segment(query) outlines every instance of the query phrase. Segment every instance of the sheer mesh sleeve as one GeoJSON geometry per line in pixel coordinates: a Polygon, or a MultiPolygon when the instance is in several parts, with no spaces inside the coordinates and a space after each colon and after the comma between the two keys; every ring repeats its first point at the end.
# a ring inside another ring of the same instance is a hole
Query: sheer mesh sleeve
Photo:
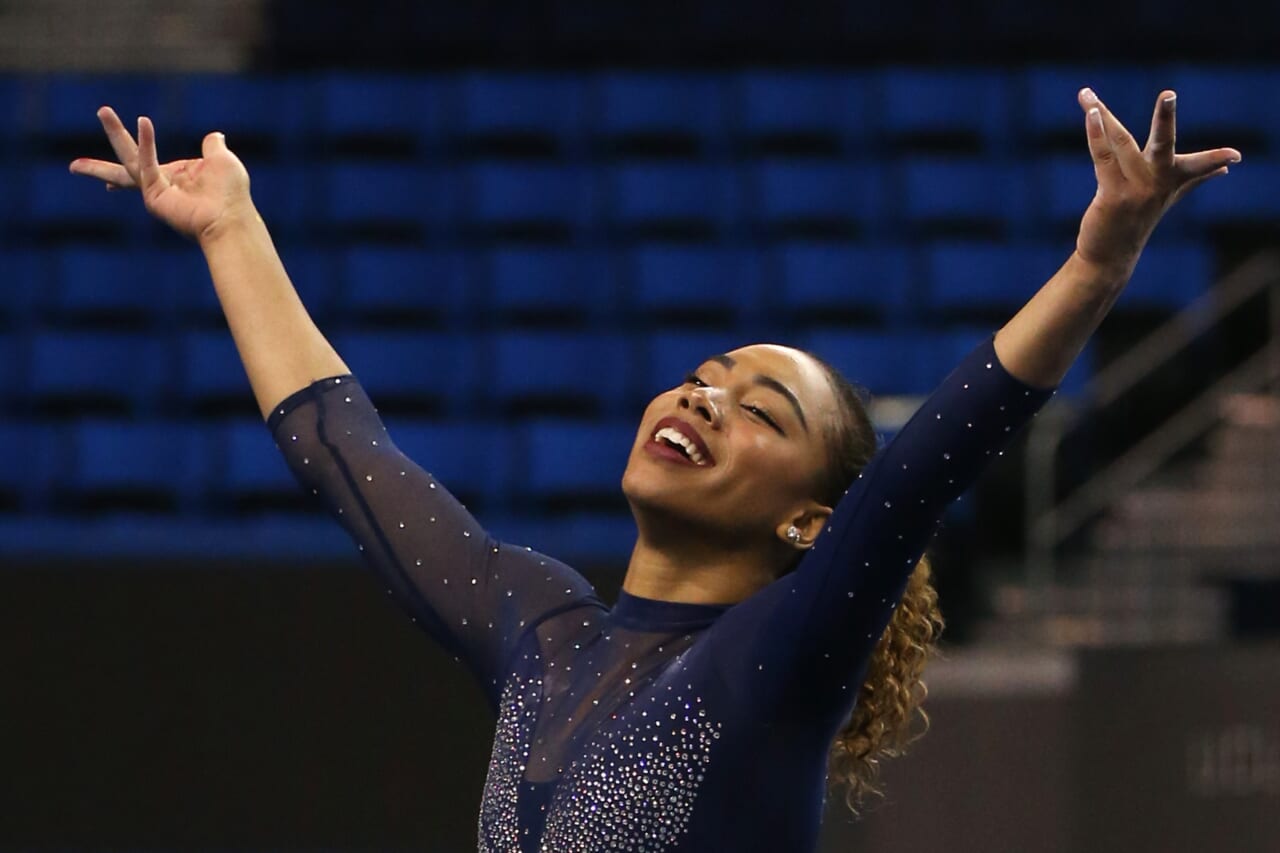
{"type": "Polygon", "coordinates": [[[546,617],[573,605],[594,604],[604,609],[590,584],[571,568],[541,554],[495,541],[442,485],[394,446],[378,413],[353,375],[324,378],[290,396],[274,408],[266,423],[296,477],[307,490],[318,496],[351,536],[389,594],[426,633],[469,668],[485,692],[492,709],[496,709],[507,661],[521,635],[546,617]]]}
{"type": "Polygon", "coordinates": [[[820,716],[829,725],[843,719],[851,708],[866,665],[946,507],[974,483],[981,472],[1056,391],[1031,387],[1009,374],[995,357],[994,335],[980,343],[941,384],[888,445],[880,450],[846,492],[826,527],[796,570],[727,612],[711,629],[716,665],[730,690],[741,692],[740,701],[778,703],[779,712],[820,716]]]}

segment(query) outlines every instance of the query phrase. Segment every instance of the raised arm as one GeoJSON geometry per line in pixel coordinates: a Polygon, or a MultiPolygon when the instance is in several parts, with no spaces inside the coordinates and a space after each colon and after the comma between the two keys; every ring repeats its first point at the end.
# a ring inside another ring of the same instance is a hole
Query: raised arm
{"type": "Polygon", "coordinates": [[[120,163],[81,158],[71,162],[71,172],[101,179],[111,188],[140,188],[147,210],[179,232],[198,241],[206,257],[217,294],[261,412],[265,420],[276,403],[318,379],[350,371],[313,322],[288,278],[266,227],[251,199],[249,174],[239,159],[227,147],[222,133],[210,133],[203,139],[201,158],[158,163],[154,128],[148,117],[139,118],[137,143],[110,107],[103,107],[97,114],[120,163]]]}
{"type": "Polygon", "coordinates": [[[196,239],[205,253],[217,293],[265,421],[299,482],[318,497],[349,534],[389,595],[417,625],[472,672],[494,710],[505,681],[504,667],[521,637],[544,619],[571,609],[604,610],[591,585],[569,567],[530,550],[497,543],[433,476],[399,452],[359,383],[313,323],[292,286],[250,196],[248,173],[217,132],[204,137],[202,158],[158,164],[152,122],[141,117],[137,144],[109,107],[98,113],[120,163],[77,159],[70,170],[104,180],[110,188],[141,188],[148,211],[180,232],[196,239]]]}
{"type": "Polygon", "coordinates": [[[1075,250],[1066,263],[997,334],[994,347],[1012,375],[1040,387],[1057,386],[1126,285],[1146,243],[1165,211],[1194,187],[1216,176],[1227,174],[1229,165],[1240,162],[1241,153],[1232,147],[1176,155],[1176,93],[1165,89],[1157,100],[1146,145],[1139,151],[1135,139],[1088,87],[1078,93],[1079,104],[1085,112],[1087,140],[1097,179],[1097,192],[1083,217],[1075,250]]]}
{"type": "Polygon", "coordinates": [[[1044,404],[1126,284],[1141,251],[1164,211],[1196,184],[1222,173],[1241,156],[1230,147],[1186,155],[1174,155],[1174,93],[1162,92],[1153,119],[1151,137],[1144,152],[1088,89],[1079,94],[1099,188],[1083,219],[1075,251],[1063,266],[1003,328],[978,344],[850,486],[824,530],[797,569],[726,613],[712,628],[713,649],[724,680],[743,703],[774,705],[780,715],[800,715],[811,725],[834,727],[848,714],[867,662],[895,610],[907,581],[949,504],[962,494],[1044,404]]]}

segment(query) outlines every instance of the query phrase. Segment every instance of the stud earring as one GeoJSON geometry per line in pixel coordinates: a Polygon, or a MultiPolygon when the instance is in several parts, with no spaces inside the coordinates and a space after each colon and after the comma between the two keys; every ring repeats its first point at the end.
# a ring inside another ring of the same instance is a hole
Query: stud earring
{"type": "Polygon", "coordinates": [[[786,534],[786,538],[793,544],[799,544],[801,534],[799,529],[794,524],[788,527],[786,534]]]}

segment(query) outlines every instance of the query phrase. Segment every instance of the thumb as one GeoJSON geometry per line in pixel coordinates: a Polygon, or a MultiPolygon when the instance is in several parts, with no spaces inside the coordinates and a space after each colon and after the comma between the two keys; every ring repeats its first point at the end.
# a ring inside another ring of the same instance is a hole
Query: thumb
{"type": "Polygon", "coordinates": [[[225,135],[221,132],[211,132],[205,136],[202,142],[202,157],[209,158],[217,154],[226,153],[227,149],[225,141],[225,135]]]}

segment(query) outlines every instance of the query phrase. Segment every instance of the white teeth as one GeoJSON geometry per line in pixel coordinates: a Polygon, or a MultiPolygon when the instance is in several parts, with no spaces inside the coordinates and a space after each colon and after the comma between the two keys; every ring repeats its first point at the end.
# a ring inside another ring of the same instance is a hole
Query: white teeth
{"type": "Polygon", "coordinates": [[[693,441],[682,433],[671,427],[665,427],[654,433],[654,441],[662,439],[683,447],[691,460],[700,466],[705,464],[704,458],[693,441]]]}

